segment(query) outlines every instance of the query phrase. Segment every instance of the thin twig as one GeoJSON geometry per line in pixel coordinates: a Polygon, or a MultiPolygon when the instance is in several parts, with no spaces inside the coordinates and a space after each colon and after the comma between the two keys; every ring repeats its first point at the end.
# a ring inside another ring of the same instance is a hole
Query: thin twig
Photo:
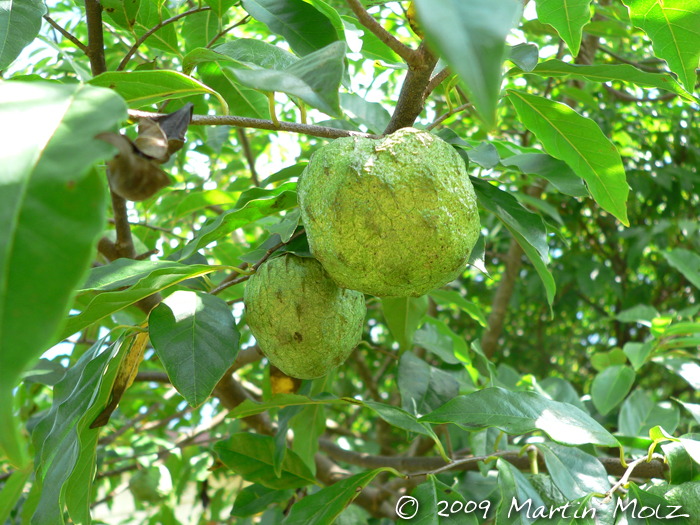
{"type": "Polygon", "coordinates": [[[253,183],[257,188],[260,184],[255,167],[255,158],[252,151],[250,144],[245,132],[245,128],[237,128],[238,138],[249,166],[249,168],[251,175],[251,179],[253,183]]]}
{"type": "Polygon", "coordinates": [[[634,471],[636,466],[641,463],[650,461],[650,459],[656,459],[664,461],[664,456],[660,454],[653,454],[651,458],[644,456],[636,460],[629,463],[626,471],[619,481],[612,486],[610,490],[606,492],[605,497],[602,501],[604,505],[610,502],[614,493],[624,485],[628,483],[629,479],[634,471]]]}
{"type": "Polygon", "coordinates": [[[437,118],[431,125],[426,128],[426,131],[430,131],[443,122],[447,119],[454,115],[471,107],[472,107],[472,103],[466,103],[459,106],[437,118]]]}
{"type": "MultiPolygon", "coordinates": [[[[267,259],[279,249],[297,238],[304,233],[303,229],[296,233],[286,242],[281,242],[267,250],[264,256],[251,267],[254,273],[267,259]]],[[[237,284],[239,284],[249,279],[253,275],[243,275],[228,282],[224,282],[212,291],[209,293],[215,295],[228,288],[237,284]]]]}
{"type": "Polygon", "coordinates": [[[628,94],[613,88],[603,83],[603,88],[614,97],[627,102],[662,102],[671,100],[679,96],[677,93],[669,93],[653,98],[646,95],[640,98],[628,94]]]}
{"type": "Polygon", "coordinates": [[[430,95],[445,79],[449,77],[453,73],[449,67],[446,67],[437,74],[431,78],[425,91],[423,95],[423,99],[426,100],[430,95]]]}
{"type": "MultiPolygon", "coordinates": [[[[377,139],[383,136],[320,126],[286,122],[280,122],[278,127],[270,120],[258,119],[235,116],[211,115],[194,115],[190,125],[227,125],[229,126],[290,132],[330,139],[334,139],[344,137],[359,137],[377,139]]],[[[160,113],[155,113],[136,110],[129,110],[129,114],[132,119],[145,118],[152,118],[164,115],[160,113]]]]}
{"type": "Polygon", "coordinates": [[[65,38],[71,42],[83,52],[87,55],[88,53],[88,47],[84,44],[76,37],[67,31],[62,27],[47,14],[42,17],[54,28],[62,34],[65,38]]]}
{"type": "Polygon", "coordinates": [[[245,17],[238,22],[219,32],[206,46],[206,48],[210,48],[217,40],[235,28],[247,23],[252,19],[250,15],[246,15],[245,17]]]}
{"type": "Polygon", "coordinates": [[[188,11],[184,12],[162,21],[142,35],[132,46],[120,63],[116,70],[117,71],[121,71],[125,68],[133,54],[134,54],[147,38],[163,27],[167,25],[175,22],[186,16],[200,12],[211,10],[210,6],[205,6],[192,9],[188,11]]]}
{"type": "Polygon", "coordinates": [[[410,65],[417,65],[423,60],[414,50],[402,43],[386,30],[368,13],[359,0],[346,0],[346,2],[363,26],[364,26],[385,44],[410,65]]]}

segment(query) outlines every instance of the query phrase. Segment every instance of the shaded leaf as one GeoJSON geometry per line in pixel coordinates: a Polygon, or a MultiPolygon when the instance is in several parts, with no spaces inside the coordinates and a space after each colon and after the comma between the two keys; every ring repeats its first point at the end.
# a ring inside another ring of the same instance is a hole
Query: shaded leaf
{"type": "Polygon", "coordinates": [[[428,298],[424,296],[417,298],[410,297],[400,298],[381,298],[382,308],[384,317],[395,341],[398,343],[401,350],[407,350],[411,348],[416,331],[428,309],[428,298]]]}
{"type": "Polygon", "coordinates": [[[540,153],[525,153],[514,155],[500,161],[505,166],[514,166],[524,173],[538,176],[550,182],[556,189],[565,194],[576,197],[587,197],[590,195],[582,179],[576,175],[570,167],[564,162],[556,159],[549,155],[540,153]]]}
{"type": "Polygon", "coordinates": [[[700,289],[700,256],[693,252],[680,248],[676,248],[668,252],[662,252],[662,254],[669,264],[684,275],[696,288],[700,289]]]}
{"type": "Polygon", "coordinates": [[[593,120],[583,117],[564,104],[555,102],[548,99],[527,94],[521,91],[508,90],[508,97],[526,128],[534,133],[550,155],[566,162],[578,176],[585,180],[593,197],[601,207],[615,216],[625,225],[630,226],[627,217],[626,202],[629,191],[620,155],[613,143],[604,134],[593,120]]]}
{"type": "Polygon", "coordinates": [[[437,368],[431,366],[411,352],[404,352],[400,360],[397,381],[402,401],[402,409],[417,416],[428,413],[438,408],[459,394],[459,383],[449,374],[437,368]]]}
{"type": "Polygon", "coordinates": [[[613,447],[618,447],[617,440],[598,423],[579,409],[568,404],[552,401],[534,392],[513,392],[500,388],[487,388],[472,394],[459,396],[428,415],[423,417],[418,421],[436,424],[453,423],[467,430],[472,431],[495,427],[511,435],[519,435],[538,430],[545,432],[553,440],[562,444],[576,445],[590,443],[613,447]]]}
{"type": "Polygon", "coordinates": [[[476,0],[414,0],[420,24],[428,40],[464,82],[470,99],[488,129],[493,128],[496,122],[496,109],[501,88],[502,68],[506,53],[505,39],[522,14],[522,4],[512,0],[494,0],[487,2],[476,0]]]}
{"type": "Polygon", "coordinates": [[[363,98],[356,94],[346,94],[344,93],[340,95],[340,104],[342,108],[354,114],[358,123],[363,124],[367,127],[370,133],[381,134],[388,125],[392,115],[380,104],[375,102],[368,102],[363,98]]]}
{"type": "Polygon", "coordinates": [[[193,408],[201,405],[211,394],[215,386],[233,363],[238,353],[240,336],[230,308],[223,299],[206,293],[178,291],[165,298],[149,315],[149,331],[154,348],[164,366],[173,385],[193,408]]]}
{"type": "Polygon", "coordinates": [[[42,0],[14,0],[5,2],[0,9],[0,71],[5,70],[19,56],[23,49],[35,39],[40,30],[43,16],[47,10],[42,0]]]}
{"type": "Polygon", "coordinates": [[[577,56],[579,52],[582,36],[582,29],[590,20],[592,16],[590,6],[591,0],[536,0],[538,20],[542,23],[549,24],[554,27],[560,36],[567,44],[573,56],[577,56]]]}
{"type": "Polygon", "coordinates": [[[607,368],[596,376],[591,387],[591,396],[593,403],[598,411],[603,415],[607,414],[614,408],[623,401],[629,392],[634,382],[636,375],[632,369],[624,365],[616,365],[607,368]]]}
{"type": "Polygon", "coordinates": [[[458,292],[451,290],[445,290],[442,289],[430,291],[429,295],[437,304],[453,308],[456,307],[467,313],[470,317],[478,322],[482,327],[487,328],[488,324],[485,316],[480,307],[477,303],[467,300],[458,292]]]}
{"type": "Polygon", "coordinates": [[[30,367],[53,339],[68,309],[72,290],[81,281],[92,259],[95,238],[102,233],[105,219],[105,190],[103,181],[93,166],[97,160],[111,156],[111,146],[94,139],[95,134],[111,128],[126,118],[126,107],[120,97],[110,91],[83,85],[63,85],[44,83],[5,82],[0,84],[0,141],[3,145],[0,159],[3,175],[0,179],[0,321],[0,443],[9,458],[19,466],[24,464],[12,413],[12,391],[24,370],[30,367]]]}

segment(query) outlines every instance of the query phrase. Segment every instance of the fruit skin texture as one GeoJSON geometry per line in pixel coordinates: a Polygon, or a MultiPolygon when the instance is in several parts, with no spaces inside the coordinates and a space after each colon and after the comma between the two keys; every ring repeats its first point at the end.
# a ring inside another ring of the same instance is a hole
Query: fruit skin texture
{"type": "Polygon", "coordinates": [[[302,215],[311,251],[338,286],[381,297],[418,297],[459,277],[465,268],[471,251],[479,237],[480,225],[475,194],[462,159],[451,146],[434,135],[411,128],[404,128],[380,140],[356,137],[339,138],[316,152],[298,182],[298,193],[302,215]]]}
{"type": "Polygon", "coordinates": [[[320,263],[315,259],[286,254],[263,264],[249,280],[244,291],[244,300],[247,322],[261,349],[270,362],[289,376],[301,379],[311,379],[324,376],[332,369],[342,364],[360,341],[366,312],[364,295],[357,291],[341,289],[328,277],[320,263]]]}

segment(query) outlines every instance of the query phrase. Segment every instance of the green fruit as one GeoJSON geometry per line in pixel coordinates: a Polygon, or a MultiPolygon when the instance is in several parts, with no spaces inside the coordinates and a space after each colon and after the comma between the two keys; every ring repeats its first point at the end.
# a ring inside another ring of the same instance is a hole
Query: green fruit
{"type": "Polygon", "coordinates": [[[315,259],[285,254],[262,265],[247,283],[244,294],[247,322],[261,349],[270,362],[289,376],[301,379],[311,379],[324,376],[332,369],[342,364],[360,341],[366,310],[364,296],[360,292],[339,288],[326,274],[320,263],[315,259]]]}
{"type": "Polygon", "coordinates": [[[405,128],[379,140],[357,137],[339,138],[316,152],[297,183],[302,216],[311,251],[338,286],[381,297],[420,296],[457,278],[462,274],[479,235],[480,225],[475,194],[462,159],[450,145],[432,134],[411,128],[405,128]]]}
{"type": "Polygon", "coordinates": [[[153,503],[161,501],[172,491],[172,480],[168,469],[164,466],[160,465],[146,468],[138,471],[132,475],[129,481],[129,488],[134,498],[138,501],[153,503]]]}

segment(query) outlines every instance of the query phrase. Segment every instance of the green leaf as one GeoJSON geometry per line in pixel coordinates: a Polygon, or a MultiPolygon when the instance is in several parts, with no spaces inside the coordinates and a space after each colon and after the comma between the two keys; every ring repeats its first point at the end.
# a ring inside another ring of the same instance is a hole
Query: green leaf
{"type": "Polygon", "coordinates": [[[631,83],[644,88],[654,88],[669,91],[677,94],[687,101],[697,103],[697,99],[682,87],[672,75],[661,73],[654,73],[643,71],[631,65],[625,64],[583,65],[569,63],[556,59],[550,59],[538,65],[532,72],[547,78],[554,77],[579,78],[599,82],[619,81],[631,83]]]}
{"type": "Polygon", "coordinates": [[[235,0],[203,0],[207,5],[212,8],[213,12],[218,16],[216,17],[222,18],[225,13],[238,2],[235,0]]]}
{"type": "MultiPolygon", "coordinates": [[[[163,20],[168,20],[171,16],[168,10],[157,0],[140,0],[139,7],[135,22],[133,25],[133,31],[140,38],[163,20]]],[[[147,46],[155,48],[177,56],[182,56],[180,50],[177,33],[174,24],[167,24],[156,31],[147,38],[145,42],[147,46]]]]}
{"type": "Polygon", "coordinates": [[[292,451],[288,450],[282,463],[281,476],[276,476],[273,468],[274,438],[269,436],[249,433],[240,433],[232,435],[229,439],[214,444],[214,450],[219,458],[227,467],[247,481],[259,484],[269,488],[278,490],[299,488],[307,485],[316,483],[314,476],[298,455],[292,451]]]}
{"type": "Polygon", "coordinates": [[[582,29],[591,19],[592,15],[590,7],[591,0],[536,0],[537,13],[539,21],[545,24],[549,24],[554,27],[560,36],[566,43],[570,50],[573,56],[577,56],[579,52],[582,36],[582,29]]]}
{"type": "Polygon", "coordinates": [[[33,471],[32,465],[30,463],[23,468],[15,470],[5,482],[3,487],[0,491],[0,523],[7,523],[11,512],[14,508],[17,502],[22,495],[25,485],[33,471]]]}
{"type": "Polygon", "coordinates": [[[487,128],[492,129],[496,123],[496,108],[498,104],[502,78],[502,67],[506,54],[505,39],[521,16],[523,6],[518,2],[511,0],[494,0],[487,2],[476,0],[414,0],[420,23],[427,39],[465,83],[469,97],[487,128]]]}
{"type": "Polygon", "coordinates": [[[240,335],[230,308],[221,298],[205,293],[185,291],[176,291],[152,310],[149,316],[149,332],[152,343],[157,354],[164,366],[173,385],[192,407],[198,407],[210,396],[215,386],[233,363],[238,353],[240,335]]]}
{"type": "Polygon", "coordinates": [[[547,241],[547,232],[541,217],[523,207],[512,195],[485,181],[474,177],[470,177],[473,186],[476,193],[479,204],[489,211],[497,215],[509,228],[518,232],[521,238],[525,239],[527,243],[536,249],[542,262],[546,264],[549,259],[549,249],[547,241]]]}
{"type": "Polygon", "coordinates": [[[473,319],[479,323],[482,327],[487,328],[488,324],[485,316],[478,304],[467,300],[458,292],[451,290],[444,290],[443,289],[430,291],[429,295],[437,304],[451,308],[458,308],[462,310],[466,313],[473,319]]]}
{"type": "Polygon", "coordinates": [[[106,375],[105,371],[119,351],[123,357],[126,346],[121,338],[104,350],[105,339],[101,339],[86,352],[55,387],[53,403],[48,413],[37,425],[32,435],[35,452],[36,482],[43,486],[39,502],[31,521],[32,525],[55,525],[64,523],[63,517],[66,498],[66,483],[76,467],[81,454],[81,433],[87,429],[95,436],[100,432],[96,429],[88,429],[98,411],[103,409],[111,392],[111,386],[117,371],[120,359],[115,359],[110,368],[111,373],[106,375]]]}
{"type": "Polygon", "coordinates": [[[700,62],[700,34],[697,29],[700,25],[700,9],[695,1],[689,0],[665,0],[661,3],[657,0],[624,0],[623,3],[629,7],[630,17],[633,25],[643,30],[652,41],[654,54],[667,62],[670,69],[677,74],[681,82],[690,93],[694,91],[697,78],[696,68],[700,62]]]}
{"type": "Polygon", "coordinates": [[[521,472],[508,462],[502,459],[498,459],[496,463],[498,471],[498,484],[502,495],[497,517],[499,523],[521,523],[529,525],[535,521],[528,509],[535,509],[539,507],[546,508],[540,496],[529,481],[521,472]],[[519,513],[515,514],[511,517],[511,507],[513,500],[517,501],[519,505],[525,504],[524,509],[519,513]]]}
{"type": "Polygon", "coordinates": [[[508,59],[521,69],[527,72],[532,71],[537,66],[539,59],[539,49],[535,44],[527,43],[522,43],[508,48],[508,59]]]}
{"type": "Polygon", "coordinates": [[[425,322],[420,330],[416,331],[414,338],[414,344],[422,347],[438,356],[447,364],[471,363],[471,359],[469,355],[465,339],[452,331],[446,322],[430,317],[424,317],[425,322]]]}
{"type": "Polygon", "coordinates": [[[340,103],[341,107],[355,115],[354,121],[367,127],[370,133],[381,134],[388,125],[391,118],[389,113],[381,104],[377,103],[368,102],[363,98],[356,94],[340,94],[340,103]]]}
{"type": "Polygon", "coordinates": [[[596,376],[591,387],[591,396],[593,403],[598,411],[603,415],[607,415],[610,411],[623,401],[629,392],[634,382],[636,375],[632,369],[624,365],[616,365],[607,368],[596,376]]]}
{"type": "Polygon", "coordinates": [[[52,341],[68,309],[73,288],[82,281],[93,256],[96,237],[102,233],[105,219],[105,189],[103,180],[92,166],[99,160],[111,156],[112,147],[93,138],[98,133],[112,128],[126,118],[126,107],[120,97],[108,90],[81,85],[63,85],[44,83],[5,82],[0,85],[0,141],[3,145],[0,160],[3,174],[0,181],[0,443],[9,459],[19,467],[24,466],[24,454],[20,449],[20,438],[14,433],[13,400],[12,392],[23,371],[27,370],[52,341]]]}
{"type": "Polygon", "coordinates": [[[352,398],[339,398],[327,393],[322,393],[312,397],[295,394],[280,394],[273,395],[269,400],[262,403],[258,403],[251,400],[246,400],[227,414],[232,418],[244,418],[264,412],[272,408],[282,408],[290,406],[309,405],[342,404],[346,405],[349,404],[363,406],[363,402],[352,398]]]}
{"type": "Polygon", "coordinates": [[[328,114],[336,117],[340,115],[338,92],[344,70],[344,61],[346,46],[344,42],[334,42],[328,46],[308,55],[282,70],[268,69],[256,69],[250,70],[225,67],[221,68],[225,76],[231,77],[246,87],[265,92],[281,92],[298,97],[308,104],[328,114]]]}
{"type": "MultiPolygon", "coordinates": [[[[466,500],[455,490],[441,482],[434,475],[428,475],[427,481],[415,488],[410,497],[401,497],[397,503],[397,512],[407,518],[416,512],[410,519],[400,519],[398,523],[402,525],[478,525],[477,516],[471,506],[468,507],[471,512],[465,511],[466,500]],[[446,507],[441,503],[447,503],[446,507]]],[[[481,511],[477,508],[476,512],[483,512],[483,508],[481,511]]]]}
{"type": "Polygon", "coordinates": [[[676,441],[672,442],[667,442],[660,445],[668,465],[668,475],[666,477],[670,484],[676,485],[687,481],[691,481],[700,477],[700,465],[694,461],[681,442],[676,441]]]}
{"type": "Polygon", "coordinates": [[[267,25],[271,31],[282,36],[289,44],[292,50],[301,57],[325,47],[339,39],[338,34],[332,21],[324,14],[312,5],[301,0],[242,0],[242,6],[252,17],[267,25]]]}
{"type": "Polygon", "coordinates": [[[576,175],[570,167],[565,162],[558,160],[547,154],[533,153],[525,153],[512,156],[506,159],[501,159],[501,164],[508,167],[514,166],[522,172],[526,174],[535,175],[544,179],[551,183],[556,189],[565,194],[576,197],[588,197],[590,195],[582,179],[576,175]]]}
{"type": "Polygon", "coordinates": [[[157,70],[153,71],[106,72],[91,79],[89,84],[113,89],[123,97],[131,107],[137,108],[154,104],[168,100],[182,98],[198,94],[211,94],[218,99],[225,113],[228,114],[229,109],[225,101],[220,94],[209,87],[188,76],[176,71],[157,70]]]}
{"type": "Polygon", "coordinates": [[[694,360],[682,358],[660,356],[652,358],[653,362],[662,365],[687,381],[694,390],[700,391],[700,365],[694,360]]]}
{"type": "MultiPolygon", "coordinates": [[[[205,48],[209,43],[219,32],[219,18],[213,10],[203,11],[205,12],[194,13],[185,17],[183,26],[180,31],[180,35],[185,39],[185,49],[189,52],[198,49],[205,48]]],[[[183,62],[183,70],[185,71],[184,60],[183,62]]]]}
{"type": "Polygon", "coordinates": [[[89,272],[86,282],[76,290],[77,294],[85,293],[89,291],[110,291],[134,285],[140,280],[146,277],[156,270],[174,268],[183,269],[187,266],[177,262],[164,260],[156,261],[139,261],[122,258],[105,265],[93,268],[89,272]]]}
{"type": "Polygon", "coordinates": [[[700,256],[693,252],[680,248],[676,248],[668,252],[661,252],[664,257],[671,266],[683,274],[696,288],[700,289],[700,256]]]}
{"type": "Polygon", "coordinates": [[[326,525],[334,522],[336,517],[340,514],[379,473],[387,471],[396,472],[388,468],[380,468],[374,470],[358,474],[344,479],[311,495],[306,496],[292,506],[289,514],[283,522],[283,525],[326,525]]]}
{"type": "Polygon", "coordinates": [[[5,2],[0,11],[0,71],[6,69],[19,56],[23,49],[35,39],[41,27],[43,16],[47,10],[42,0],[10,0],[5,2]]]}
{"type": "Polygon", "coordinates": [[[231,512],[231,516],[239,518],[246,518],[263,512],[270,506],[276,503],[282,503],[290,500],[294,495],[294,491],[290,489],[282,490],[273,489],[257,484],[252,484],[242,489],[237,495],[231,512]]]}
{"type": "Polygon", "coordinates": [[[623,348],[623,351],[633,366],[635,371],[639,370],[646,362],[653,349],[653,345],[651,341],[646,343],[627,342],[623,348]]]}
{"type": "Polygon", "coordinates": [[[459,384],[450,374],[437,368],[431,366],[411,352],[404,352],[399,362],[397,382],[401,396],[403,410],[419,417],[438,408],[459,394],[459,384]]]}
{"type": "MultiPolygon", "coordinates": [[[[220,65],[216,63],[200,63],[197,68],[198,74],[206,84],[217,91],[225,100],[229,108],[230,114],[243,117],[251,118],[270,119],[269,105],[267,97],[263,94],[252,89],[246,88],[225,76],[221,70],[220,65]]],[[[195,60],[191,56],[189,60],[195,60]]],[[[196,49],[193,53],[197,53],[196,49]]]]}
{"type": "Polygon", "coordinates": [[[101,0],[100,3],[103,7],[105,14],[117,25],[129,31],[132,31],[141,5],[141,0],[101,0]]]}
{"type": "Polygon", "coordinates": [[[91,300],[80,314],[69,317],[60,339],[61,340],[110,315],[146,297],[185,280],[221,270],[227,268],[222,266],[198,265],[183,266],[181,268],[169,267],[157,269],[141,279],[127,290],[105,292],[98,295],[91,300]]]}
{"type": "Polygon", "coordinates": [[[299,58],[287,51],[279,47],[257,39],[246,39],[242,38],[236,40],[227,42],[214,48],[215,52],[220,54],[251,69],[259,68],[268,69],[281,70],[299,61],[299,58]]]}
{"type": "Polygon", "coordinates": [[[620,155],[613,143],[604,135],[597,124],[591,119],[583,117],[567,106],[542,97],[533,96],[520,91],[508,90],[508,97],[525,127],[534,133],[550,155],[567,163],[577,175],[586,181],[593,197],[601,207],[619,219],[624,225],[629,226],[627,217],[626,202],[629,191],[620,155]]]}
{"type": "Polygon", "coordinates": [[[420,324],[428,309],[428,298],[424,296],[417,298],[408,297],[402,298],[381,298],[382,308],[384,317],[395,341],[398,343],[401,350],[410,350],[413,344],[414,336],[420,324]]]}
{"type": "Polygon", "coordinates": [[[472,394],[459,396],[428,415],[423,417],[418,421],[436,424],[453,423],[469,431],[474,431],[495,427],[511,435],[520,435],[537,430],[543,431],[553,440],[561,444],[576,445],[591,443],[612,447],[618,447],[618,441],[598,423],[579,409],[569,404],[552,401],[534,392],[513,392],[500,388],[487,388],[472,394]]]}
{"type": "Polygon", "coordinates": [[[604,466],[597,458],[577,448],[563,446],[553,443],[537,444],[536,446],[542,451],[548,471],[557,487],[568,500],[572,501],[578,498],[583,497],[593,492],[603,494],[607,492],[611,486],[604,466]]]}
{"type": "Polygon", "coordinates": [[[647,393],[638,389],[633,392],[625,401],[622,406],[618,418],[618,429],[621,434],[633,437],[640,436],[647,436],[652,428],[660,425],[669,433],[674,433],[680,421],[680,412],[677,406],[669,403],[655,403],[647,393]]]}
{"type": "Polygon", "coordinates": [[[631,308],[624,310],[615,316],[614,318],[618,321],[626,323],[638,323],[648,327],[650,327],[653,319],[659,316],[659,312],[652,306],[643,304],[639,304],[631,308]]]}
{"type": "Polygon", "coordinates": [[[579,395],[569,381],[559,377],[549,377],[539,382],[539,387],[553,400],[570,404],[586,412],[585,406],[581,401],[579,395]]]}
{"type": "Polygon", "coordinates": [[[278,212],[297,206],[297,192],[290,189],[296,187],[296,183],[287,183],[271,190],[256,189],[261,196],[257,199],[248,201],[241,207],[226,212],[201,228],[196,237],[183,248],[180,260],[185,259],[200,249],[241,227],[278,212]]]}

